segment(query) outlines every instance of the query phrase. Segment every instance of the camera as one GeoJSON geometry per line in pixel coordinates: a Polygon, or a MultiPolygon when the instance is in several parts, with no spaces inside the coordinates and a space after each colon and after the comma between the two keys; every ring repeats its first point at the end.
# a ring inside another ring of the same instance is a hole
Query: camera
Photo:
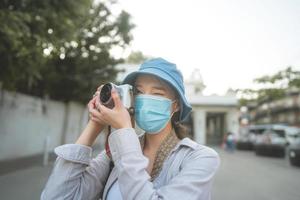
{"type": "Polygon", "coordinates": [[[111,92],[113,88],[116,90],[119,96],[121,101],[124,106],[128,110],[130,114],[133,114],[133,91],[132,86],[128,84],[120,85],[116,85],[112,83],[108,83],[104,84],[100,91],[100,103],[105,106],[111,109],[114,107],[114,102],[111,96],[111,92]]]}

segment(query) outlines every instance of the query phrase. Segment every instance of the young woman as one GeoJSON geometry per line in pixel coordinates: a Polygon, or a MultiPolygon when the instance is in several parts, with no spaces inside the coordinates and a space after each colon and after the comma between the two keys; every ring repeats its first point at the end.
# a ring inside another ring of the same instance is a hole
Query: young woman
{"type": "Polygon", "coordinates": [[[175,65],[160,58],[147,61],[141,65],[140,70],[130,74],[125,78],[123,83],[131,84],[134,88],[135,94],[135,120],[138,126],[146,132],[139,138],[132,126],[130,115],[122,103],[116,91],[111,91],[115,106],[112,110],[98,103],[99,91],[89,103],[90,120],[75,144],[66,144],[55,148],[55,152],[58,156],[51,175],[41,195],[41,199],[86,199],[120,200],[143,199],[147,200],[166,199],[208,200],[211,196],[212,179],[218,168],[220,162],[218,154],[210,148],[199,144],[184,136],[180,122],[184,120],[191,111],[191,107],[186,100],[182,76],[175,65]],[[108,138],[110,153],[104,151],[94,159],[90,158],[92,151],[91,147],[99,133],[105,125],[111,125],[115,131],[110,134],[108,138]]]}

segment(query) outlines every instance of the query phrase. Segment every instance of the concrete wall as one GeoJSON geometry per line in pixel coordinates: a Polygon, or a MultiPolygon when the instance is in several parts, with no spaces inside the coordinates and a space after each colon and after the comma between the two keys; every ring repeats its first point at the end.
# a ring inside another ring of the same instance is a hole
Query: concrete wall
{"type": "Polygon", "coordinates": [[[85,106],[72,102],[68,104],[55,101],[46,101],[42,99],[22,94],[3,91],[0,95],[0,161],[30,156],[43,153],[45,141],[47,136],[49,137],[49,148],[51,152],[55,147],[65,143],[74,143],[76,139],[79,135],[87,122],[88,118],[88,114],[85,106]]]}

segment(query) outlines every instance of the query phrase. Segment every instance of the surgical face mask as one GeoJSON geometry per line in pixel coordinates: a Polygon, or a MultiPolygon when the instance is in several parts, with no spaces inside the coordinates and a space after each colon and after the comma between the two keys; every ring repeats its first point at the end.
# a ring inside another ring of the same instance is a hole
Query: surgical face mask
{"type": "Polygon", "coordinates": [[[137,95],[135,98],[135,118],[138,126],[145,131],[150,134],[155,134],[161,131],[166,125],[170,119],[171,117],[172,102],[170,99],[163,97],[152,95],[147,95],[141,94],[143,95],[137,95]]]}

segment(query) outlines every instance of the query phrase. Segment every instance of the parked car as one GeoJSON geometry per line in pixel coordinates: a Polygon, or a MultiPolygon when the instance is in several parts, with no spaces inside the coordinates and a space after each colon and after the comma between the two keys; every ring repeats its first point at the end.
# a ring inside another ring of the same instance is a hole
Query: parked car
{"type": "Polygon", "coordinates": [[[285,130],[286,135],[285,136],[288,143],[288,144],[292,144],[296,142],[298,139],[300,135],[300,128],[296,127],[288,126],[290,127],[286,127],[285,130]]]}
{"type": "Polygon", "coordinates": [[[257,155],[261,155],[281,157],[285,157],[285,150],[288,145],[294,142],[297,137],[300,133],[300,128],[281,124],[266,124],[262,125],[252,125],[248,126],[245,130],[243,130],[238,139],[236,145],[237,149],[242,150],[250,150],[254,149],[257,155]]]}
{"type": "Polygon", "coordinates": [[[297,137],[297,139],[291,143],[289,149],[288,153],[289,159],[291,165],[298,166],[300,167],[300,133],[297,137]]]}
{"type": "Polygon", "coordinates": [[[273,129],[267,129],[261,135],[257,137],[254,146],[255,154],[258,155],[268,156],[275,157],[285,157],[285,151],[287,144],[287,140],[286,140],[284,132],[279,131],[281,132],[276,131],[273,129]]]}
{"type": "Polygon", "coordinates": [[[269,129],[271,125],[250,125],[242,130],[238,139],[236,143],[236,148],[240,150],[253,150],[253,147],[256,140],[256,137],[262,134],[265,130],[269,129]]]}

